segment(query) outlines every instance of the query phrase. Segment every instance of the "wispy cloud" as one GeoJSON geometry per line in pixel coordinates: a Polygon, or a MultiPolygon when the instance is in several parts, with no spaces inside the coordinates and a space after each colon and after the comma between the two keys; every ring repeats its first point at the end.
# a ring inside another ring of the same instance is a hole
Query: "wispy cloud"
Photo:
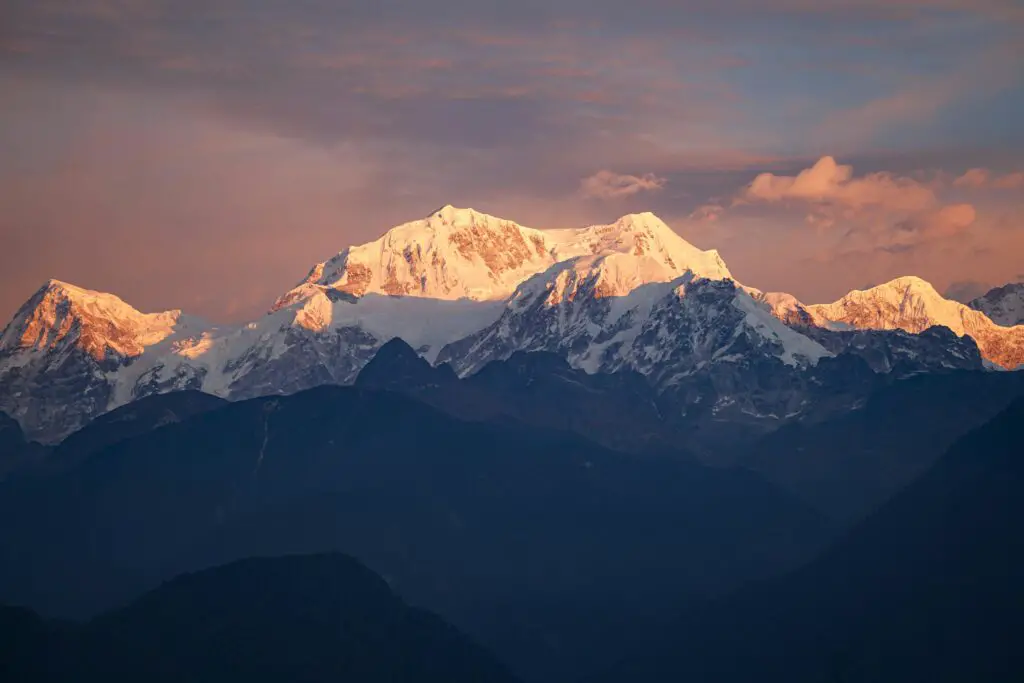
{"type": "Polygon", "coordinates": [[[620,174],[607,170],[602,170],[582,180],[580,184],[580,190],[584,197],[607,200],[631,196],[643,192],[652,192],[662,190],[667,180],[650,173],[640,176],[625,174],[620,174]]]}
{"type": "Polygon", "coordinates": [[[971,168],[962,175],[954,179],[953,184],[956,187],[976,189],[987,188],[1002,190],[1024,189],[1024,172],[998,173],[982,168],[971,168]]]}

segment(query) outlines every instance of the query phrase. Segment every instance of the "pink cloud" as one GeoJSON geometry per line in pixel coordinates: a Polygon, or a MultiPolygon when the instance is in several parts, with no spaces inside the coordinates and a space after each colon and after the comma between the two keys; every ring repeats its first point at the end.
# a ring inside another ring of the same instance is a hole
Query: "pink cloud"
{"type": "Polygon", "coordinates": [[[688,219],[692,221],[703,222],[715,222],[721,217],[725,210],[720,204],[703,204],[689,214],[688,219]]]}
{"type": "Polygon", "coordinates": [[[746,200],[766,202],[797,201],[813,204],[841,206],[855,209],[870,206],[909,211],[921,210],[934,204],[936,200],[934,192],[927,186],[915,180],[882,172],[873,173],[855,179],[852,166],[838,164],[832,156],[824,156],[811,167],[802,171],[795,176],[787,176],[764,173],[758,175],[741,196],[746,200]]]}
{"type": "Polygon", "coordinates": [[[1020,171],[998,175],[987,169],[981,168],[972,168],[954,180],[953,185],[957,187],[977,189],[988,188],[1004,190],[1011,189],[1024,189],[1024,172],[1020,171]]]}
{"type": "Polygon", "coordinates": [[[932,211],[928,211],[917,214],[897,224],[891,235],[891,243],[906,246],[932,240],[955,236],[970,228],[976,222],[977,212],[971,204],[952,204],[932,211]]]}
{"type": "Polygon", "coordinates": [[[615,199],[634,195],[643,192],[652,192],[661,190],[667,180],[650,173],[640,176],[616,173],[609,170],[601,170],[593,175],[583,179],[580,184],[581,193],[586,197],[597,199],[615,199]]]}

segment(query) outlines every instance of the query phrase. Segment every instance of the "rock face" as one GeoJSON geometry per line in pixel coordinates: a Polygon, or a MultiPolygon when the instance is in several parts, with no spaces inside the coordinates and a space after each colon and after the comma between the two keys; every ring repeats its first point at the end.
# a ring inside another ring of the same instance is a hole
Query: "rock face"
{"type": "Polygon", "coordinates": [[[149,349],[165,341],[180,337],[190,327],[197,327],[197,321],[174,311],[152,314],[142,314],[115,296],[83,289],[53,279],[37,291],[20,309],[0,337],[0,408],[19,421],[29,437],[66,434],[111,406],[114,390],[111,378],[134,363],[149,349]]]}
{"type": "Polygon", "coordinates": [[[604,295],[606,282],[615,280],[602,270],[593,271],[589,265],[584,277],[557,268],[525,283],[512,298],[503,316],[489,327],[442,350],[438,360],[450,362],[461,375],[471,374],[490,362],[507,358],[517,351],[545,351],[566,357],[571,365],[592,372],[610,373],[628,369],[641,373],[661,393],[688,387],[684,404],[708,401],[707,391],[692,390],[696,385],[712,390],[718,400],[739,393],[755,397],[753,375],[774,370],[784,373],[815,364],[820,358],[830,355],[823,347],[784,325],[730,280],[697,278],[691,272],[670,282],[641,285],[621,295],[604,295]]]}
{"type": "Polygon", "coordinates": [[[242,326],[213,326],[175,311],[146,314],[115,297],[51,280],[30,298],[0,336],[0,409],[17,420],[28,438],[52,444],[98,415],[143,397],[183,390],[200,391],[231,400],[293,392],[324,384],[350,384],[386,341],[399,337],[432,364],[447,362],[463,377],[521,350],[559,354],[574,368],[595,374],[631,370],[644,375],[659,393],[670,393],[681,411],[716,409],[779,419],[800,414],[806,391],[843,364],[817,367],[819,359],[855,355],[876,372],[901,374],[980,367],[973,343],[987,363],[1013,369],[1024,360],[1024,327],[1000,327],[980,312],[942,298],[926,282],[906,277],[866,292],[853,292],[836,303],[809,307],[786,294],[767,294],[736,282],[718,252],[692,246],[652,213],[632,214],[606,225],[543,232],[475,211],[445,206],[426,218],[393,228],[373,243],[354,246],[317,265],[263,317],[242,326]],[[937,325],[951,329],[954,336],[925,331],[937,325]]]}
{"type": "Polygon", "coordinates": [[[1010,327],[1024,324],[1024,283],[1013,283],[992,289],[984,295],[969,302],[970,307],[983,313],[999,325],[1010,327]]]}

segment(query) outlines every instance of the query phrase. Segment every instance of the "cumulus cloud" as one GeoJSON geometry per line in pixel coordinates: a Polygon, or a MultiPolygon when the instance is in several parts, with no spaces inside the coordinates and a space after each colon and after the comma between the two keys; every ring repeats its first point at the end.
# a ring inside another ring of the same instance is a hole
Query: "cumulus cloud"
{"type": "Polygon", "coordinates": [[[640,176],[616,173],[609,170],[602,170],[584,179],[580,182],[580,191],[585,197],[604,200],[621,198],[635,195],[641,192],[653,192],[662,190],[667,180],[650,173],[640,176]]]}
{"type": "Polygon", "coordinates": [[[954,180],[952,184],[956,187],[976,189],[987,188],[1003,190],[1014,189],[1024,189],[1024,172],[1019,171],[1010,173],[998,174],[983,168],[972,168],[954,180]]]}
{"type": "Polygon", "coordinates": [[[853,166],[838,164],[832,156],[824,156],[813,165],[794,176],[788,176],[765,173],[758,175],[742,194],[742,198],[748,201],[773,202],[792,201],[857,209],[872,206],[904,211],[920,211],[936,203],[936,198],[932,189],[916,180],[880,172],[854,177],[853,166]]]}

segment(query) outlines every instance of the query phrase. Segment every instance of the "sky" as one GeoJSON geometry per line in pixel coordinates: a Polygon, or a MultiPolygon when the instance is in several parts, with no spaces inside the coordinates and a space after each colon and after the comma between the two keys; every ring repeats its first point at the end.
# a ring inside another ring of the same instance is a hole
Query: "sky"
{"type": "Polygon", "coordinates": [[[1024,277],[1024,0],[285,0],[5,0],[0,5],[0,316],[4,321],[49,277],[115,294],[143,311],[178,308],[219,322],[257,317],[319,261],[445,204],[469,207],[540,229],[610,222],[627,213],[653,210],[695,246],[718,249],[739,281],[766,291],[787,291],[810,303],[833,300],[846,292],[912,273],[961,298],[1024,277]]]}

